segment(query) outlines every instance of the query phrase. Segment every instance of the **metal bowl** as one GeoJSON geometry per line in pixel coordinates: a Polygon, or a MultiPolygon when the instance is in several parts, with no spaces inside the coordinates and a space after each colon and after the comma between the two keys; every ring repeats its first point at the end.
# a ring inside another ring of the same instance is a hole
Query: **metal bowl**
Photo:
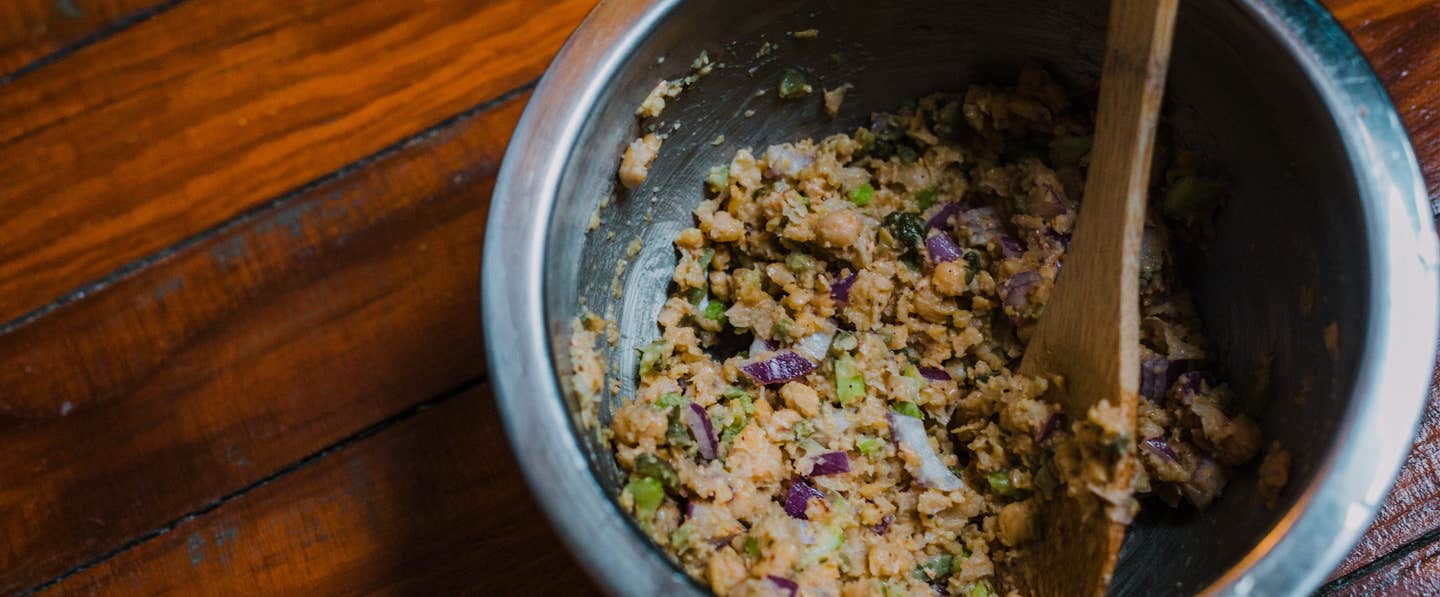
{"type": "MultiPolygon", "coordinates": [[[[594,577],[613,593],[640,595],[704,593],[642,536],[614,501],[622,476],[595,434],[577,425],[574,400],[562,390],[569,326],[581,303],[618,318],[623,338],[608,355],[633,372],[633,348],[656,336],[655,320],[675,258],[670,241],[690,220],[706,167],[729,160],[735,149],[854,129],[872,113],[936,90],[959,90],[973,81],[1006,81],[1026,61],[1037,61],[1073,85],[1093,83],[1102,51],[1107,5],[1102,0],[922,0],[900,2],[640,1],[603,1],[568,42],[535,92],[514,136],[494,194],[484,256],[483,301],[490,374],[512,443],[534,491],[559,532],[594,577]],[[680,76],[702,49],[724,65],[671,103],[661,118],[670,135],[642,188],[615,196],[596,231],[585,230],[600,201],[612,192],[619,155],[638,130],[633,110],[659,79],[680,76]],[[782,102],[772,90],[786,67],[800,67],[822,85],[855,84],[838,118],[823,118],[817,100],[782,102]],[[611,295],[617,264],[636,237],[645,243],[622,275],[623,299],[611,295]],[[818,39],[791,39],[786,32],[816,28],[818,39]],[[767,41],[776,51],[754,58],[767,41]]],[[[1180,263],[1238,394],[1257,401],[1256,363],[1271,359],[1271,394],[1260,415],[1263,430],[1295,454],[1290,483],[1275,511],[1260,506],[1253,471],[1242,470],[1221,499],[1204,513],[1148,508],[1128,537],[1111,594],[1303,594],[1314,589],[1368,526],[1408,449],[1434,361],[1437,321],[1437,250],[1422,182],[1411,147],[1387,96],[1350,40],[1318,3],[1298,0],[1184,0],[1178,26],[1167,98],[1169,131],[1230,181],[1233,198],[1219,216],[1214,242],[1185,250],[1180,263]]]]}

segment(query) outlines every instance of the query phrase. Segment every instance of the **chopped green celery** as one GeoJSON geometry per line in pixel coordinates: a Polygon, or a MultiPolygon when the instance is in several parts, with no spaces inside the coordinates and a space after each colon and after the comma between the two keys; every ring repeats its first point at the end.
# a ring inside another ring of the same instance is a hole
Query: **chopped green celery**
{"type": "Polygon", "coordinates": [[[747,393],[741,392],[732,398],[729,405],[731,416],[730,423],[723,428],[721,435],[721,443],[729,445],[748,423],[749,417],[754,411],[753,401],[747,393]]]}
{"type": "Polygon", "coordinates": [[[875,143],[876,139],[875,135],[872,132],[865,128],[859,128],[853,136],[854,141],[861,145],[862,147],[867,149],[875,143]]]}
{"type": "Polygon", "coordinates": [[[779,341],[783,341],[789,339],[790,334],[794,321],[787,317],[783,317],[775,322],[772,332],[772,339],[779,341]]]}
{"type": "Polygon", "coordinates": [[[673,492],[678,492],[679,486],[678,475],[669,463],[652,453],[645,453],[635,458],[634,469],[637,474],[655,479],[661,482],[664,488],[673,492]]]}
{"type": "Polygon", "coordinates": [[[705,301],[705,300],[708,295],[707,289],[703,287],[694,287],[696,288],[691,288],[686,291],[686,297],[689,303],[693,305],[698,305],[705,301]]]}
{"type": "Polygon", "coordinates": [[[891,407],[892,411],[904,415],[913,417],[919,419],[923,419],[924,415],[920,408],[913,402],[906,401],[893,404],[891,407]]]}
{"type": "Polygon", "coordinates": [[[933,186],[922,190],[915,195],[915,199],[919,210],[923,211],[934,205],[937,199],[939,188],[933,186]]]}
{"type": "Polygon", "coordinates": [[[840,550],[844,543],[844,532],[846,527],[854,524],[854,513],[843,498],[836,497],[830,504],[831,512],[827,521],[816,533],[816,540],[806,551],[801,560],[801,568],[805,568],[826,560],[840,550]]]}
{"type": "Polygon", "coordinates": [[[954,572],[954,556],[950,554],[940,554],[926,559],[914,573],[916,579],[927,583],[948,577],[954,572]]]}
{"type": "Polygon", "coordinates": [[[759,559],[762,555],[758,540],[752,536],[746,538],[744,545],[744,550],[746,554],[755,559],[759,559]]]}
{"type": "Polygon", "coordinates": [[[800,252],[791,252],[786,259],[786,266],[791,270],[798,273],[811,271],[817,268],[815,259],[804,253],[800,252]]]}
{"type": "Polygon", "coordinates": [[[810,93],[814,89],[806,81],[804,75],[796,69],[787,69],[783,75],[778,87],[779,97],[787,99],[801,97],[810,93]]]}
{"type": "Polygon", "coordinates": [[[728,307],[724,302],[711,298],[705,305],[703,312],[704,317],[711,320],[723,322],[725,317],[724,314],[728,307]]]}
{"type": "Polygon", "coordinates": [[[725,189],[728,182],[729,172],[729,165],[720,165],[709,168],[705,180],[706,189],[713,193],[719,193],[725,189]]]}
{"type": "Polygon", "coordinates": [[[801,419],[792,425],[792,432],[797,439],[803,439],[808,437],[813,434],[816,430],[813,422],[808,419],[801,419]]]}
{"type": "Polygon", "coordinates": [[[656,340],[640,349],[639,375],[645,376],[665,369],[665,359],[671,351],[671,347],[669,343],[662,340],[656,340]]]}
{"type": "Polygon", "coordinates": [[[670,547],[678,553],[683,553],[689,548],[691,540],[691,532],[690,523],[688,521],[675,529],[670,536],[670,547]]]}
{"type": "Polygon", "coordinates": [[[1017,494],[1019,492],[1012,485],[1010,476],[1007,471],[995,471],[987,474],[987,480],[989,485],[993,492],[1001,496],[1009,497],[1017,494]]]}
{"type": "Polygon", "coordinates": [[[664,499],[664,491],[662,483],[658,480],[651,477],[637,476],[626,485],[625,490],[632,496],[636,518],[647,528],[664,499]]]}
{"type": "Polygon", "coordinates": [[[869,456],[878,452],[884,448],[885,441],[879,438],[867,436],[862,436],[856,440],[856,448],[864,455],[869,456]]]}
{"type": "Polygon", "coordinates": [[[856,205],[862,207],[866,206],[871,201],[874,191],[873,187],[867,183],[859,186],[851,190],[849,194],[849,199],[856,205]]]}
{"type": "Polygon", "coordinates": [[[917,367],[913,364],[907,364],[902,371],[902,376],[909,382],[910,390],[910,396],[913,398],[918,398],[920,389],[924,387],[928,382],[919,372],[917,367]]]}
{"type": "Polygon", "coordinates": [[[864,397],[866,390],[863,375],[856,366],[852,358],[848,356],[842,356],[834,360],[834,370],[837,398],[841,405],[847,404],[864,397]]]}
{"type": "Polygon", "coordinates": [[[662,409],[667,409],[684,404],[685,398],[679,394],[673,393],[664,393],[656,403],[656,406],[662,409]]]}
{"type": "Polygon", "coordinates": [[[996,597],[996,593],[987,579],[982,579],[969,585],[968,589],[962,588],[960,594],[966,597],[996,597]]]}
{"type": "Polygon", "coordinates": [[[700,256],[697,260],[698,267],[702,270],[708,270],[709,266],[713,260],[715,252],[713,248],[707,248],[702,251],[700,256]]]}
{"type": "Polygon", "coordinates": [[[684,421],[681,415],[680,409],[671,410],[666,433],[666,440],[669,445],[687,448],[694,446],[694,440],[689,430],[688,426],[684,421]]]}
{"type": "Polygon", "coordinates": [[[835,348],[842,351],[850,351],[858,348],[858,340],[854,332],[846,331],[841,331],[835,336],[834,343],[835,348]]]}
{"type": "Polygon", "coordinates": [[[1224,191],[1223,186],[1215,180],[1192,176],[1187,176],[1176,180],[1166,192],[1162,204],[1165,215],[1174,219],[1188,219],[1207,216],[1218,206],[1224,191]]]}

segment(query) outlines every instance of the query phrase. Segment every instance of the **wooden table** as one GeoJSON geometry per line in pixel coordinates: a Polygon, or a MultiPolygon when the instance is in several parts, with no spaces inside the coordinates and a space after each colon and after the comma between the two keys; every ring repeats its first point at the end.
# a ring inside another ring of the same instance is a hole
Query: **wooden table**
{"type": "MultiPolygon", "coordinates": [[[[581,593],[595,590],[543,523],[512,460],[487,385],[476,291],[488,197],[510,132],[548,60],[591,6],[592,0],[284,0],[10,0],[0,5],[0,479],[0,593],[420,593],[581,593]]],[[[1324,591],[1351,594],[1440,592],[1440,404],[1432,400],[1425,429],[1385,510],[1324,591]]],[[[1440,5],[1433,0],[1333,0],[1330,4],[1375,64],[1409,125],[1436,199],[1440,197],[1440,5]]]]}

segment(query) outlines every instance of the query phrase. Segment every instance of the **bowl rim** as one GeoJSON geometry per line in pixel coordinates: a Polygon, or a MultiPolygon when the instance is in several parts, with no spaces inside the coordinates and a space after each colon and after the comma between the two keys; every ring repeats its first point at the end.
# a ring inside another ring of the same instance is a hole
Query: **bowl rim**
{"type": "MultiPolygon", "coordinates": [[[[1325,104],[1344,145],[1361,199],[1370,254],[1369,318],[1355,387],[1335,444],[1295,503],[1255,547],[1201,593],[1209,595],[1297,595],[1312,592],[1349,551],[1379,510],[1410,447],[1429,387],[1440,325],[1440,258],[1424,181],[1408,137],[1387,94],[1365,58],[1330,13],[1313,0],[1246,0],[1235,3],[1289,52],[1325,104]]],[[[627,57],[682,0],[603,0],[574,32],[539,83],[514,132],[494,188],[482,256],[482,306],[489,377],[513,449],[529,485],[555,529],[593,578],[613,594],[701,594],[701,589],[639,534],[598,482],[575,435],[550,348],[549,336],[564,330],[548,329],[544,311],[543,262],[555,195],[587,115],[627,57]]]]}

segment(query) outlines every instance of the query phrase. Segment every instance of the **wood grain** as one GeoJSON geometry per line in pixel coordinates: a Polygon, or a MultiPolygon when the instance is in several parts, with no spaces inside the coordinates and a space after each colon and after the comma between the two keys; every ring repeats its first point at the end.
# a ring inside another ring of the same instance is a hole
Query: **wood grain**
{"type": "Polygon", "coordinates": [[[0,438],[0,586],[0,594],[33,586],[264,476],[357,430],[482,374],[482,349],[477,298],[482,239],[490,187],[524,96],[460,121],[380,159],[288,199],[264,213],[238,222],[111,286],[0,338],[0,438]]]}
{"type": "Polygon", "coordinates": [[[1384,565],[1362,578],[1342,585],[1324,593],[1328,597],[1378,597],[1401,596],[1430,596],[1440,594],[1440,542],[1431,542],[1384,565]]]}
{"type": "Polygon", "coordinates": [[[170,4],[161,0],[7,0],[0,3],[0,76],[6,76],[49,54],[110,28],[145,17],[157,7],[170,4]]]}
{"type": "Polygon", "coordinates": [[[1325,4],[1348,31],[1371,63],[1390,94],[1409,133],[1427,181],[1433,208],[1440,214],[1440,83],[1440,3],[1435,0],[1324,0],[1325,4]]]}
{"type": "MultiPolygon", "coordinates": [[[[1099,97],[1094,145],[1069,259],[1027,347],[1018,373],[1028,376],[1062,376],[1064,385],[1050,393],[1072,421],[1085,421],[1090,410],[1104,401],[1117,411],[1127,437],[1134,437],[1139,377],[1139,264],[1153,149],[1178,9],[1178,0],[1111,0],[1105,54],[1099,97]]],[[[1039,595],[1103,595],[1107,591],[1124,537],[1126,525],[1114,521],[1099,498],[1084,490],[1078,498],[1066,494],[1043,502],[1041,536],[1067,539],[1038,542],[1023,561],[1018,574],[1027,593],[1039,595]]],[[[1098,480],[1116,494],[1128,497],[1133,491],[1134,457],[1123,453],[1109,464],[1108,479],[1098,480]]]]}
{"type": "Polygon", "coordinates": [[[0,211],[0,322],[22,315],[142,257],[243,212],[279,194],[369,154],[479,102],[536,78],[593,1],[557,0],[541,8],[527,0],[393,2],[389,0],[295,0],[267,4],[259,11],[249,2],[192,0],[11,84],[0,97],[0,211]]]}
{"type": "Polygon", "coordinates": [[[453,398],[223,505],[203,517],[184,522],[168,532],[62,582],[44,594],[70,595],[239,594],[332,595],[384,594],[407,595],[492,595],[599,594],[552,532],[527,491],[506,442],[491,395],[483,386],[453,398]]]}

